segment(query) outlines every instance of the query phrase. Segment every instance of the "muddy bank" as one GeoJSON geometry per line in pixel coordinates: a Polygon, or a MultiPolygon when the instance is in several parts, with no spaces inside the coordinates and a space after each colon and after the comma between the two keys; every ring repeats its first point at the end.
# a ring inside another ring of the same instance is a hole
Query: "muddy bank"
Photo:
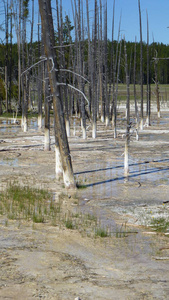
{"type": "Polygon", "coordinates": [[[123,299],[167,299],[169,290],[168,285],[168,262],[166,257],[168,253],[166,240],[160,236],[151,238],[144,235],[135,238],[127,237],[121,239],[113,238],[107,238],[103,240],[98,239],[94,240],[82,236],[77,232],[55,228],[48,228],[36,225],[34,229],[27,227],[16,229],[14,225],[7,228],[1,227],[1,272],[0,295],[1,299],[41,299],[73,299],[79,295],[82,299],[123,299]],[[163,260],[159,259],[163,256],[163,260]]]}

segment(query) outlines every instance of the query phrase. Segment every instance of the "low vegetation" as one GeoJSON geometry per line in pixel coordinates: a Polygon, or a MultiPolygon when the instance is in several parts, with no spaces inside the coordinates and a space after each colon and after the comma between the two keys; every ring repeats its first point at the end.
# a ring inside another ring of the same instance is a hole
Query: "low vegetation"
{"type": "Polygon", "coordinates": [[[159,232],[166,233],[168,231],[169,233],[169,221],[167,220],[165,219],[167,218],[161,217],[157,218],[153,218],[151,221],[151,226],[154,231],[159,232]]]}
{"type": "MultiPolygon", "coordinates": [[[[136,232],[130,232],[126,224],[122,224],[121,226],[117,226],[115,231],[112,232],[109,227],[105,227],[101,225],[99,220],[96,215],[89,213],[84,214],[78,211],[78,202],[74,201],[75,212],[64,208],[63,201],[67,198],[67,194],[61,193],[59,196],[59,200],[56,202],[52,193],[45,189],[39,189],[27,186],[22,186],[15,182],[13,183],[9,183],[5,191],[1,191],[0,196],[0,208],[1,222],[7,226],[9,225],[11,221],[18,221],[18,227],[25,222],[39,223],[43,223],[64,228],[64,227],[71,230],[77,230],[81,233],[91,237],[99,237],[104,238],[114,236],[117,238],[126,238],[131,233],[138,233],[136,232]]],[[[169,221],[164,217],[159,217],[157,218],[151,218],[151,221],[149,225],[153,231],[164,233],[169,232],[169,221]]]]}
{"type": "Polygon", "coordinates": [[[5,191],[0,193],[0,211],[1,215],[6,215],[8,219],[17,220],[26,220],[30,221],[31,220],[36,223],[41,223],[47,221],[53,213],[52,200],[52,196],[47,190],[41,189],[32,188],[28,186],[21,186],[16,183],[12,184],[10,183],[5,191]]]}
{"type": "MultiPolygon", "coordinates": [[[[1,221],[5,226],[9,226],[10,222],[17,221],[18,227],[26,223],[27,224],[43,223],[48,224],[52,226],[58,226],[61,228],[66,228],[72,230],[78,230],[82,234],[84,234],[90,237],[99,237],[103,238],[110,237],[113,235],[118,238],[119,237],[126,237],[126,234],[121,234],[121,229],[116,228],[116,232],[111,232],[109,227],[106,228],[101,225],[98,219],[94,214],[90,213],[83,214],[83,213],[78,211],[78,205],[74,206],[76,211],[69,210],[64,208],[63,200],[67,199],[67,194],[60,193],[58,202],[55,201],[52,193],[45,189],[40,189],[34,188],[27,186],[22,186],[17,183],[9,183],[5,191],[1,191],[0,196],[0,209],[1,221]]],[[[127,229],[125,226],[125,233],[127,233],[127,229]]]]}

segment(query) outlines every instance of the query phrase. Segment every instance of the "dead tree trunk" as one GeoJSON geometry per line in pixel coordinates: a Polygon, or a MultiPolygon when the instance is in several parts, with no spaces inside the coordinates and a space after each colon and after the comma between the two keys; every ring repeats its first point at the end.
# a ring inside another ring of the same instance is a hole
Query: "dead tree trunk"
{"type": "MultiPolygon", "coordinates": [[[[82,34],[83,32],[81,28],[81,2],[82,1],[78,0],[78,12],[77,16],[78,28],[78,41],[79,39],[78,48],[78,63],[79,69],[78,71],[80,75],[83,75],[83,61],[82,54],[83,50],[82,43],[83,43],[82,38],[82,34]]],[[[86,139],[86,122],[85,109],[85,105],[84,98],[82,97],[80,97],[81,116],[81,126],[83,135],[83,139],[86,139]]],[[[83,90],[82,82],[82,78],[80,76],[79,83],[79,89],[82,90],[83,90]]],[[[83,24],[82,25],[83,27],[83,24]]]]}
{"type": "Polygon", "coordinates": [[[108,80],[107,63],[107,0],[105,4],[104,17],[104,67],[105,71],[104,74],[105,76],[104,80],[105,86],[104,85],[105,93],[105,121],[107,127],[109,125],[110,117],[110,113],[109,115],[110,108],[108,92],[107,87],[108,80]]]}
{"type": "MultiPolygon", "coordinates": [[[[114,23],[115,7],[115,0],[114,0],[113,7],[113,12],[112,27],[112,37],[111,46],[111,50],[110,57],[111,55],[110,62],[110,69],[109,88],[109,92],[108,96],[109,98],[109,102],[110,104],[110,100],[112,88],[113,70],[114,66],[114,23]]],[[[112,118],[113,109],[113,105],[111,102],[110,113],[110,117],[112,118]]]]}
{"type": "Polygon", "coordinates": [[[4,2],[5,10],[5,35],[6,45],[5,62],[5,86],[6,102],[6,110],[8,113],[9,107],[8,90],[9,86],[8,79],[8,72],[9,74],[8,69],[9,64],[8,57],[8,49],[9,51],[8,42],[8,34],[9,36],[8,29],[9,17],[8,8],[9,10],[8,0],[7,0],[6,7],[4,2]]]}
{"type": "Polygon", "coordinates": [[[102,1],[100,0],[100,31],[99,29],[100,33],[100,46],[99,50],[100,52],[100,56],[99,63],[100,61],[99,68],[100,85],[100,91],[101,107],[101,122],[104,122],[105,120],[105,102],[104,93],[103,76],[103,42],[102,25],[102,1]]]}
{"type": "Polygon", "coordinates": [[[121,54],[121,49],[122,39],[120,42],[120,49],[119,53],[118,66],[117,70],[116,85],[115,97],[114,101],[113,110],[113,117],[114,133],[114,138],[117,138],[117,125],[116,127],[117,123],[117,104],[118,90],[118,86],[119,76],[120,70],[121,54]]]}
{"type": "MultiPolygon", "coordinates": [[[[45,118],[44,122],[45,132],[44,149],[46,151],[50,151],[50,101],[49,88],[49,84],[48,79],[46,79],[44,82],[44,98],[45,118]]],[[[44,75],[46,75],[45,78],[47,78],[47,77],[46,63],[44,61],[44,75]]]]}
{"type": "Polygon", "coordinates": [[[88,0],[86,0],[86,8],[87,18],[87,22],[88,38],[88,75],[89,81],[90,83],[88,87],[89,103],[89,111],[91,115],[91,97],[92,93],[91,89],[92,85],[92,80],[91,67],[90,67],[92,62],[91,51],[91,47],[90,30],[89,13],[89,9],[88,0]]]}
{"type": "Polygon", "coordinates": [[[14,8],[14,4],[13,0],[11,0],[11,4],[13,13],[15,29],[17,38],[17,43],[18,61],[18,100],[17,113],[19,110],[19,114],[21,111],[21,0],[18,0],[19,3],[17,4],[19,7],[19,15],[18,17],[16,6],[14,8]]]}
{"type": "Polygon", "coordinates": [[[130,133],[130,99],[129,82],[128,66],[127,59],[126,43],[124,40],[125,61],[125,66],[126,76],[127,94],[126,112],[126,139],[125,144],[124,161],[124,176],[126,176],[126,178],[129,174],[129,151],[130,133]]]}
{"type": "MultiPolygon", "coordinates": [[[[42,89],[43,91],[42,86],[42,65],[40,65],[42,64],[38,65],[38,91],[39,89],[38,98],[38,129],[42,130],[42,100],[43,94],[42,89]]],[[[41,55],[42,33],[42,31],[40,35],[40,15],[38,15],[38,57],[42,56],[41,55]],[[41,39],[40,37],[41,35],[41,39]]]]}
{"type": "MultiPolygon", "coordinates": [[[[34,21],[34,0],[32,0],[32,13],[31,28],[30,43],[29,47],[28,60],[28,64],[29,66],[33,65],[33,56],[32,58],[33,50],[33,46],[32,48],[33,41],[33,37],[34,21]]],[[[28,109],[32,108],[31,107],[30,92],[30,83],[31,77],[31,73],[29,70],[27,77],[27,97],[28,109]]]]}
{"type": "Polygon", "coordinates": [[[147,121],[146,119],[147,126],[150,126],[150,69],[149,54],[149,31],[148,16],[148,12],[147,14],[147,121]]]}
{"type": "Polygon", "coordinates": [[[10,5],[10,45],[9,56],[10,54],[9,61],[9,110],[11,111],[12,108],[11,107],[12,90],[12,37],[13,39],[12,34],[13,25],[12,22],[12,5],[10,5]]]}
{"type": "MultiPolygon", "coordinates": [[[[26,132],[27,132],[28,128],[28,114],[27,116],[28,111],[27,94],[26,96],[27,88],[27,74],[24,74],[22,77],[22,123],[23,131],[26,132]]],[[[26,21],[25,8],[23,4],[22,9],[22,73],[26,68],[26,21]]]]}
{"type": "Polygon", "coordinates": [[[60,95],[60,89],[58,79],[58,75],[56,71],[57,67],[57,62],[56,55],[54,49],[54,31],[52,15],[51,4],[50,0],[39,0],[39,7],[41,16],[42,28],[44,43],[45,54],[47,58],[47,64],[51,91],[53,95],[53,104],[55,124],[55,139],[57,144],[58,142],[60,152],[63,171],[63,175],[64,183],[67,188],[75,187],[76,186],[74,178],[72,165],[68,141],[66,133],[65,122],[64,118],[63,107],[60,95]]]}
{"type": "Polygon", "coordinates": [[[92,137],[95,138],[96,138],[97,132],[97,85],[96,68],[96,59],[97,47],[96,43],[97,35],[97,0],[95,0],[95,10],[94,25],[94,29],[93,46],[93,97],[92,114],[93,119],[92,126],[92,137]]]}
{"type": "Polygon", "coordinates": [[[138,134],[139,130],[139,115],[137,102],[136,89],[136,39],[135,37],[135,42],[134,57],[134,73],[133,77],[135,78],[133,78],[134,84],[134,97],[135,107],[135,111],[136,127],[136,140],[140,139],[139,138],[138,134]]]}
{"type": "MultiPolygon", "coordinates": [[[[116,74],[116,70],[118,74],[117,68],[118,62],[118,52],[119,42],[121,27],[121,15],[120,17],[118,33],[118,36],[116,50],[116,55],[115,60],[113,64],[113,96],[111,108],[112,124],[114,128],[114,138],[116,138],[116,127],[115,129],[116,123],[116,116],[113,114],[116,113],[116,108],[115,106],[117,101],[116,97],[117,97],[116,89],[118,92],[118,84],[117,82],[116,88],[115,90],[116,78],[117,80],[116,74]]],[[[119,75],[117,75],[118,77],[119,80],[119,75]]]]}
{"type": "Polygon", "coordinates": [[[140,79],[141,95],[141,116],[140,129],[143,130],[143,52],[142,47],[143,49],[142,42],[142,24],[141,15],[140,0],[138,0],[139,11],[139,15],[140,31],[140,79]]]}
{"type": "Polygon", "coordinates": [[[155,79],[156,93],[157,109],[157,115],[159,119],[160,117],[160,107],[159,92],[159,87],[158,78],[157,67],[158,61],[157,54],[157,50],[155,53],[154,65],[155,75],[155,79]]]}

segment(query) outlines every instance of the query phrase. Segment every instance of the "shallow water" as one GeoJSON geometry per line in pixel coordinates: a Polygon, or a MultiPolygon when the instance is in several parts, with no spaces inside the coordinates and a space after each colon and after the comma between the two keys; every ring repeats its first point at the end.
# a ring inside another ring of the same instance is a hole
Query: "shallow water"
{"type": "MultiPolygon", "coordinates": [[[[151,205],[155,203],[159,204],[161,200],[166,200],[168,196],[168,190],[163,189],[163,186],[168,185],[169,177],[169,158],[162,153],[154,154],[153,157],[146,153],[148,147],[145,149],[141,143],[144,151],[141,155],[139,151],[141,148],[137,148],[138,143],[134,149],[135,153],[129,157],[129,174],[128,178],[124,177],[124,164],[122,152],[119,152],[119,156],[115,155],[111,158],[111,152],[113,155],[113,151],[121,151],[121,144],[116,145],[111,138],[106,142],[101,143],[101,139],[97,141],[89,140],[76,142],[76,155],[83,151],[83,158],[81,162],[81,170],[75,173],[76,179],[82,186],[83,184],[85,188],[78,191],[78,196],[80,200],[80,205],[83,210],[91,212],[94,210],[99,214],[99,218],[106,223],[107,213],[108,211],[112,213],[115,207],[133,207],[136,205],[151,205]],[[96,153],[102,151],[106,151],[104,160],[104,153],[101,159],[97,159],[97,155],[95,154],[94,158],[90,157],[90,150],[96,149],[96,153]],[[107,155],[110,148],[110,156],[107,155]]],[[[157,141],[155,142],[166,140],[166,136],[158,134],[149,134],[151,133],[141,132],[140,142],[157,141]]],[[[6,165],[15,167],[19,167],[18,163],[18,159],[14,158],[0,160],[0,165],[6,165]]],[[[29,139],[33,144],[42,139],[42,136],[33,136],[31,137],[25,137],[24,140],[29,139]]],[[[30,119],[29,129],[37,130],[37,119],[30,119]]],[[[46,177],[51,180],[55,180],[55,173],[47,172],[46,177]]],[[[1,120],[5,128],[8,122],[4,120],[1,120]]],[[[112,216],[111,225],[116,226],[112,216]]],[[[21,131],[21,127],[16,127],[16,130],[21,131]]],[[[7,129],[7,125],[6,130],[12,131],[12,127],[7,129]]],[[[36,166],[36,163],[31,163],[31,166],[36,166]]],[[[40,174],[40,178],[44,176],[44,174],[40,174]]],[[[23,167],[23,161],[20,166],[23,167]]]]}
{"type": "Polygon", "coordinates": [[[118,159],[112,163],[106,162],[108,163],[102,162],[92,165],[94,170],[89,169],[75,174],[78,182],[79,179],[81,184],[83,184],[86,189],[84,189],[84,193],[85,197],[89,197],[91,199],[98,199],[104,195],[104,199],[113,197],[118,196],[118,188],[119,184],[130,183],[137,183],[137,186],[141,185],[144,182],[151,182],[151,185],[154,184],[156,185],[164,181],[167,183],[169,179],[169,159],[162,159],[160,156],[159,159],[153,160],[149,157],[147,157],[147,161],[143,162],[139,159],[131,159],[131,162],[129,164],[129,174],[128,178],[124,177],[124,169],[123,160],[118,159]],[[161,167],[161,163],[162,164],[168,164],[166,165],[161,167]]]}
{"type": "MultiPolygon", "coordinates": [[[[92,165],[92,171],[89,163],[89,168],[82,172],[76,174],[77,179],[86,187],[79,192],[80,204],[81,211],[97,215],[102,226],[113,231],[113,235],[117,234],[124,238],[126,235],[122,233],[129,230],[117,224],[120,222],[124,224],[134,224],[146,226],[151,223],[151,218],[156,216],[159,211],[158,217],[166,217],[166,212],[160,208],[163,206],[163,201],[168,200],[169,164],[169,158],[165,158],[161,155],[155,159],[147,156],[145,161],[130,156],[129,170],[130,172],[128,178],[124,177],[124,171],[123,158],[113,159],[113,163],[107,162],[98,162],[92,165]],[[122,220],[120,221],[120,216],[122,216],[122,220]],[[150,206],[149,210],[145,209],[150,206]]],[[[141,236],[135,237],[129,233],[128,239],[133,243],[134,243],[133,239],[139,240],[141,236]]]]}
{"type": "MultiPolygon", "coordinates": [[[[133,146],[133,151],[129,161],[130,165],[130,174],[128,180],[123,175],[123,159],[124,143],[120,140],[116,145],[112,138],[107,136],[107,142],[89,140],[85,142],[79,139],[78,145],[75,139],[71,142],[73,161],[76,172],[76,178],[80,184],[87,185],[85,189],[78,190],[75,199],[67,196],[62,183],[55,180],[54,161],[54,152],[39,151],[35,143],[42,141],[42,135],[36,137],[34,133],[24,138],[20,137],[14,139],[14,144],[21,146],[20,155],[16,160],[17,150],[2,152],[3,161],[0,157],[1,171],[1,178],[5,181],[9,178],[16,178],[34,186],[47,187],[50,191],[54,191],[53,201],[59,201],[61,194],[66,195],[63,199],[66,215],[70,207],[78,211],[96,215],[98,219],[98,227],[106,228],[113,238],[105,239],[89,239],[85,236],[80,236],[77,232],[56,227],[49,227],[45,224],[36,225],[37,227],[27,228],[20,224],[15,230],[10,227],[4,228],[4,222],[2,227],[4,234],[0,239],[6,256],[6,247],[10,253],[11,257],[17,257],[17,263],[14,261],[13,276],[11,281],[11,261],[7,262],[10,269],[6,271],[6,282],[13,293],[16,285],[11,286],[11,282],[18,283],[16,275],[17,265],[22,271],[25,279],[17,290],[29,284],[29,290],[32,290],[31,283],[38,290],[39,286],[49,288],[45,293],[46,299],[54,297],[54,290],[56,300],[58,295],[63,299],[75,299],[75,290],[84,292],[76,294],[85,299],[109,299],[114,296],[114,299],[167,299],[168,291],[168,267],[167,262],[153,258],[157,257],[168,259],[168,253],[158,249],[168,247],[168,239],[160,235],[146,235],[151,228],[147,229],[133,225],[139,225],[135,219],[145,215],[146,210],[150,216],[155,212],[162,212],[162,200],[168,200],[168,175],[169,161],[167,144],[164,153],[158,146],[158,140],[154,147],[154,152],[151,156],[151,151],[141,143],[133,146]],[[26,141],[30,148],[23,148],[26,141]],[[62,251],[58,264],[59,251],[62,251]],[[55,289],[60,287],[60,294],[55,289]],[[6,159],[10,153],[11,160],[6,159]],[[75,273],[71,271],[74,265],[75,273]],[[40,271],[36,274],[38,266],[40,271]],[[33,163],[37,168],[32,168],[33,163]],[[72,295],[70,292],[67,288],[72,290],[72,295]]],[[[146,133],[141,137],[146,145],[147,138],[146,133]]],[[[30,125],[37,128],[37,121],[30,125]]],[[[35,292],[33,291],[30,298],[35,297],[35,292]]],[[[4,277],[5,270],[3,268],[1,272],[4,277]]],[[[16,299],[22,299],[24,294],[20,293],[21,297],[16,299]]],[[[167,214],[166,206],[163,210],[167,214]]],[[[13,142],[11,134],[10,141],[13,142]]],[[[5,142],[10,140],[4,138],[5,142]]],[[[26,294],[25,299],[29,298],[26,294]]]]}
{"type": "MultiPolygon", "coordinates": [[[[21,127],[20,124],[21,120],[17,121],[19,122],[19,124],[15,124],[13,119],[9,120],[7,120],[1,119],[0,122],[0,132],[6,133],[10,133],[11,132],[16,133],[21,131],[21,127]]],[[[32,118],[34,119],[28,119],[28,129],[30,130],[35,129],[33,130],[38,130],[38,122],[36,118],[32,118]]],[[[42,126],[44,126],[44,120],[42,120],[42,126]]]]}
{"type": "Polygon", "coordinates": [[[18,158],[8,158],[10,159],[6,159],[0,160],[0,165],[2,166],[7,165],[15,167],[19,166],[18,165],[18,158]]]}

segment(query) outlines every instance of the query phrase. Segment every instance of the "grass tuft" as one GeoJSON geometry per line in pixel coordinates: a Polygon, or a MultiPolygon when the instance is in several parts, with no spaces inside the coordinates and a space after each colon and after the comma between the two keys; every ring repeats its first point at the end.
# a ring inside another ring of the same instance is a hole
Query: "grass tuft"
{"type": "Polygon", "coordinates": [[[58,198],[60,199],[57,203],[52,199],[54,199],[53,194],[44,189],[40,189],[34,188],[27,186],[21,186],[17,182],[13,183],[10,183],[5,191],[0,193],[0,214],[6,218],[5,225],[8,226],[8,220],[16,220],[19,227],[24,224],[23,220],[33,223],[33,229],[36,223],[47,223],[53,226],[65,227],[65,228],[73,230],[78,230],[82,234],[92,237],[100,237],[102,238],[111,236],[108,229],[102,228],[96,216],[92,213],[84,214],[78,211],[73,211],[66,208],[66,214],[65,211],[64,201],[67,196],[63,192],[58,198]]]}
{"type": "Polygon", "coordinates": [[[65,225],[67,229],[74,229],[73,221],[70,219],[69,219],[65,221],[65,225]]]}
{"type": "Polygon", "coordinates": [[[109,236],[107,229],[100,227],[101,228],[96,228],[95,232],[95,236],[97,237],[101,237],[104,238],[109,236]]]}
{"type": "Polygon", "coordinates": [[[154,230],[158,232],[165,232],[169,230],[169,221],[168,221],[163,217],[159,218],[153,218],[151,221],[151,225],[153,229],[154,230]]]}
{"type": "Polygon", "coordinates": [[[88,186],[78,183],[76,183],[77,189],[86,189],[87,187],[88,186]]]}
{"type": "Polygon", "coordinates": [[[8,219],[16,220],[20,220],[24,219],[27,220],[31,220],[37,223],[43,222],[47,219],[53,214],[54,208],[51,209],[52,204],[52,194],[46,190],[42,189],[38,189],[27,186],[21,186],[16,183],[10,183],[7,187],[6,192],[1,192],[0,197],[0,213],[7,215],[8,219]]]}

